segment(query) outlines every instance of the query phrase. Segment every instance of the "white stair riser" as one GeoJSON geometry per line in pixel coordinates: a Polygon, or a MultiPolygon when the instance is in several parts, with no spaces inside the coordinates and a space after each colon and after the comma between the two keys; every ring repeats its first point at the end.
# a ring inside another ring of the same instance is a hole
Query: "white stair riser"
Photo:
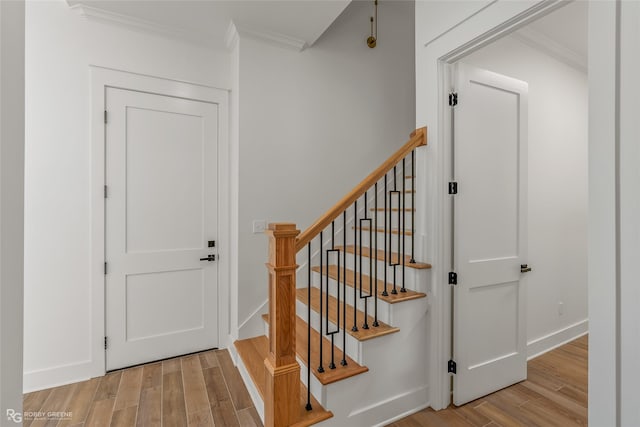
{"type": "MultiPolygon", "coordinates": [[[[365,300],[359,297],[359,288],[355,290],[356,304],[354,305],[354,288],[352,287],[346,286],[346,301],[348,305],[354,306],[359,310],[364,312],[365,304],[365,300]]],[[[378,320],[390,324],[390,312],[392,304],[390,304],[378,298],[378,320]]],[[[337,281],[329,277],[329,294],[337,299],[337,281]]],[[[368,315],[374,316],[374,300],[372,296],[371,298],[368,298],[368,315]]],[[[314,272],[313,287],[320,288],[320,274],[314,272]]],[[[345,301],[345,295],[343,295],[343,284],[341,278],[340,289],[340,300],[345,301]]],[[[326,292],[326,287],[327,283],[325,279],[323,283],[323,291],[326,292]]],[[[368,287],[364,287],[363,291],[368,291],[368,287]]]]}
{"type": "MultiPolygon", "coordinates": [[[[385,263],[382,261],[373,260],[373,265],[371,265],[371,259],[363,256],[361,265],[359,256],[357,260],[357,271],[353,256],[347,258],[347,269],[358,272],[362,271],[365,275],[369,276],[370,268],[375,269],[377,263],[378,268],[377,273],[377,279],[384,282],[385,263]]],[[[404,282],[406,287],[412,290],[424,292],[424,287],[421,282],[424,278],[425,270],[419,270],[404,266],[404,282]]],[[[387,275],[386,278],[388,289],[392,288],[394,281],[394,270],[395,268],[396,285],[398,288],[402,287],[403,280],[402,265],[396,267],[388,266],[386,268],[387,275]]]]}
{"type": "MultiPolygon", "coordinates": [[[[350,335],[346,333],[346,354],[359,364],[362,356],[362,342],[350,335]]],[[[297,300],[296,307],[297,315],[306,322],[307,320],[307,305],[297,300]]],[[[320,330],[320,319],[319,314],[312,310],[311,313],[311,327],[319,332],[320,330]]],[[[338,349],[342,350],[343,341],[342,330],[342,318],[340,319],[340,333],[335,335],[334,343],[338,349]]],[[[328,323],[331,330],[336,330],[336,325],[331,322],[328,323]]],[[[325,331],[325,320],[323,316],[322,323],[323,335],[325,331]]]]}

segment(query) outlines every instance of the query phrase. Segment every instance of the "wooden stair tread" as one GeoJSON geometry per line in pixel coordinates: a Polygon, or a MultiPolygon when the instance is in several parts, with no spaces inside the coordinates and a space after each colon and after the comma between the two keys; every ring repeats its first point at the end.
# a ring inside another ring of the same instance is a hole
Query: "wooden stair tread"
{"type": "MultiPolygon", "coordinates": [[[[266,381],[264,360],[267,358],[269,345],[267,336],[259,336],[257,337],[236,341],[234,344],[240,357],[241,357],[246,368],[263,400],[266,389],[266,381]]],[[[301,381],[300,383],[300,417],[298,422],[293,426],[300,427],[309,426],[320,422],[332,417],[332,412],[326,410],[319,404],[315,398],[311,394],[311,404],[313,409],[310,411],[305,410],[306,403],[307,389],[301,381]]]]}
{"type": "MultiPolygon", "coordinates": [[[[429,269],[433,266],[429,265],[431,264],[418,262],[414,263],[410,263],[410,256],[405,255],[405,260],[404,265],[411,268],[418,269],[429,269]]],[[[346,253],[357,254],[358,252],[354,245],[346,245],[346,253]]],[[[365,257],[371,258],[372,251],[367,247],[362,247],[362,255],[365,257]]],[[[384,261],[385,251],[378,249],[375,257],[377,260],[384,261]]],[[[392,251],[391,256],[391,260],[387,259],[389,262],[394,263],[398,262],[398,254],[392,251]]],[[[344,250],[342,246],[336,246],[336,249],[344,250]]]]}
{"type": "MultiPolygon", "coordinates": [[[[330,384],[368,371],[367,367],[359,365],[348,356],[346,356],[347,365],[343,367],[340,363],[342,356],[342,351],[336,347],[334,357],[336,368],[330,370],[329,366],[331,351],[331,341],[323,336],[323,365],[325,372],[321,373],[317,370],[319,363],[319,332],[311,327],[311,370],[315,377],[324,385],[330,384]]],[[[307,322],[298,316],[296,316],[296,353],[305,365],[309,366],[307,359],[307,322]]],[[[268,323],[269,319],[268,313],[262,316],[264,321],[268,323]]]]}
{"type": "MultiPolygon", "coordinates": [[[[405,301],[427,297],[425,293],[418,292],[405,288],[406,292],[400,292],[400,286],[397,287],[398,293],[396,294],[391,294],[392,284],[387,283],[388,296],[382,295],[384,288],[384,281],[379,279],[378,280],[378,298],[388,303],[392,304],[405,301]]],[[[353,270],[341,268],[341,283],[343,279],[346,271],[346,285],[352,288],[356,285],[359,285],[360,274],[354,277],[355,273],[353,270]]],[[[335,265],[328,265],[328,276],[336,281],[338,277],[338,267],[335,265]]],[[[371,279],[368,275],[362,274],[363,292],[368,293],[371,279]]],[[[319,273],[320,271],[320,266],[313,266],[312,270],[319,273]]],[[[323,269],[325,275],[327,271],[326,265],[323,269]]]]}
{"type": "MultiPolygon", "coordinates": [[[[385,209],[384,207],[380,208],[370,208],[371,212],[372,211],[384,212],[385,210],[390,211],[396,212],[400,211],[400,208],[389,208],[385,209]]],[[[415,212],[415,209],[413,208],[404,208],[404,211],[407,212],[415,212]]]]}
{"type": "MultiPolygon", "coordinates": [[[[387,232],[391,232],[393,234],[403,234],[406,236],[410,236],[414,233],[413,232],[409,230],[405,230],[391,229],[392,230],[387,230],[387,232]]],[[[369,231],[372,229],[369,227],[362,227],[357,226],[351,228],[353,229],[365,231],[369,231]]],[[[383,233],[385,232],[384,228],[376,228],[378,229],[373,229],[374,232],[383,233]]]]}
{"type": "MultiPolygon", "coordinates": [[[[364,322],[364,313],[358,309],[356,312],[356,319],[358,330],[354,332],[352,330],[354,318],[354,307],[346,304],[346,332],[360,341],[363,341],[386,335],[397,332],[401,329],[390,326],[380,321],[378,327],[373,326],[374,319],[371,315],[367,316],[369,329],[363,329],[362,326],[364,322]]],[[[311,307],[315,312],[319,312],[321,294],[323,299],[323,316],[327,311],[324,305],[326,302],[326,294],[320,292],[319,288],[311,287],[311,307]]],[[[336,298],[329,296],[329,320],[336,325],[337,322],[337,313],[338,303],[336,298]]],[[[296,291],[297,299],[306,305],[308,301],[308,288],[298,288],[296,291]]],[[[343,319],[342,318],[344,301],[341,301],[339,306],[340,312],[340,328],[342,328],[343,319]]],[[[374,306],[371,306],[372,311],[374,306]]]]}

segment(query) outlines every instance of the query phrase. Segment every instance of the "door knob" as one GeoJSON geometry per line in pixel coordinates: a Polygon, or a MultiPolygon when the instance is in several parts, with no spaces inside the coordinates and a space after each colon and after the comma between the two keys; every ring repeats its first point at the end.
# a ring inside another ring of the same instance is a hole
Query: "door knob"
{"type": "Polygon", "coordinates": [[[521,264],[521,273],[524,273],[532,271],[532,269],[530,266],[529,268],[527,264],[521,264]]]}
{"type": "Polygon", "coordinates": [[[200,261],[207,261],[212,262],[210,261],[215,261],[215,254],[210,254],[205,258],[200,258],[200,261]]]}

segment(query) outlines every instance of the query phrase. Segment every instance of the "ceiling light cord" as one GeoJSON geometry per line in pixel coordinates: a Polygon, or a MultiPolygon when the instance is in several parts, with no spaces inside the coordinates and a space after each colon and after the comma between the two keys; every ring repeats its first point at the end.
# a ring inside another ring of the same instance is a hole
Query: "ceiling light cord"
{"type": "Polygon", "coordinates": [[[377,44],[378,28],[378,0],[374,0],[374,15],[370,17],[371,28],[371,32],[370,36],[366,39],[367,46],[370,48],[375,48],[377,44]]]}

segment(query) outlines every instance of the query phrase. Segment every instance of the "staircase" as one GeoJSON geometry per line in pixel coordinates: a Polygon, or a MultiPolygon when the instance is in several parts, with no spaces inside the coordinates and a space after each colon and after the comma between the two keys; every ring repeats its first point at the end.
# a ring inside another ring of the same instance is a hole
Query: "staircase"
{"type": "Polygon", "coordinates": [[[380,425],[427,406],[427,361],[428,263],[415,261],[416,181],[415,150],[426,144],[426,128],[415,130],[408,142],[301,235],[294,224],[270,224],[267,233],[269,237],[269,314],[264,315],[265,335],[235,342],[239,367],[266,426],[306,426],[320,423],[324,426],[365,426],[380,425]]]}

